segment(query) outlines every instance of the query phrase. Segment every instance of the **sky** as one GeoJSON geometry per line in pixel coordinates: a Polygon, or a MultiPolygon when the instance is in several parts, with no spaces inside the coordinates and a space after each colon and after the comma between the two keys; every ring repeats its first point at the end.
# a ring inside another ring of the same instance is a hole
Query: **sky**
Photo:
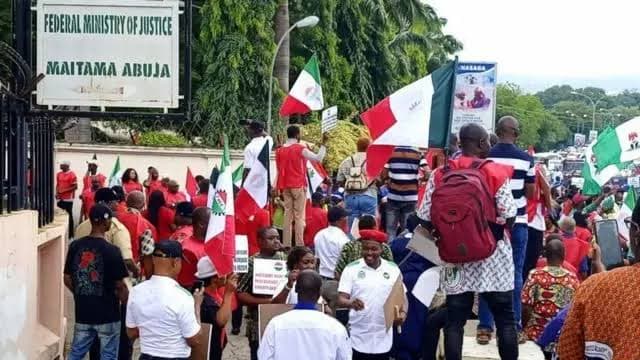
{"type": "Polygon", "coordinates": [[[640,0],[609,0],[605,1],[587,0],[487,0],[482,1],[466,0],[427,0],[440,16],[449,19],[444,31],[455,36],[464,44],[464,49],[460,54],[460,59],[467,61],[494,61],[498,63],[498,81],[513,81],[532,91],[556,84],[566,83],[579,87],[592,85],[602,87],[611,93],[630,88],[640,88],[640,47],[637,39],[640,8],[640,0]]]}

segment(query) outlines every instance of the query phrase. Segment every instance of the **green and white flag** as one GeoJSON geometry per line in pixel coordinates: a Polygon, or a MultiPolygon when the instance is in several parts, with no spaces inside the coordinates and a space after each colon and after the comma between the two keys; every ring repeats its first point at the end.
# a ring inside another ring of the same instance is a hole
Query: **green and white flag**
{"type": "Polygon", "coordinates": [[[243,164],[242,162],[233,172],[232,175],[233,184],[238,187],[241,187],[243,174],[244,169],[243,164]]]}
{"type": "Polygon", "coordinates": [[[618,228],[620,235],[624,237],[628,242],[629,238],[629,231],[624,222],[624,219],[630,217],[636,205],[637,197],[634,187],[630,187],[629,191],[626,194],[622,205],[619,211],[618,218],[617,217],[618,228]]]}
{"type": "Polygon", "coordinates": [[[122,184],[122,176],[123,174],[121,169],[120,160],[119,155],[110,174],[108,183],[109,187],[116,186],[121,186],[122,184]]]}
{"type": "Polygon", "coordinates": [[[603,133],[598,138],[593,150],[597,155],[597,163],[598,167],[603,169],[607,166],[632,161],[640,158],[640,116],[618,125],[615,129],[605,129],[603,133]]]}
{"type": "Polygon", "coordinates": [[[594,149],[596,142],[588,146],[585,151],[585,162],[583,166],[582,173],[584,180],[582,191],[583,194],[588,195],[599,195],[601,191],[602,186],[619,173],[624,168],[626,164],[616,164],[607,166],[601,170],[598,170],[597,163],[598,154],[594,153],[594,149]]]}

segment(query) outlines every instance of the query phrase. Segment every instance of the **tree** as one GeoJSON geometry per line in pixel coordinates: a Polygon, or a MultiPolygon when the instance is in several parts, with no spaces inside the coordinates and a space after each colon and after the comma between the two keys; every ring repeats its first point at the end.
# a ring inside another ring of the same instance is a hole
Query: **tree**
{"type": "MultiPolygon", "coordinates": [[[[280,87],[284,93],[289,92],[289,78],[290,56],[290,40],[287,36],[283,41],[280,49],[277,54],[274,72],[280,87]]],[[[275,42],[277,43],[284,35],[290,26],[289,15],[289,0],[278,0],[278,7],[274,21],[275,25],[275,42]]]]}
{"type": "Polygon", "coordinates": [[[12,21],[11,17],[12,15],[12,11],[11,0],[0,0],[0,40],[10,45],[12,40],[12,21]]]}

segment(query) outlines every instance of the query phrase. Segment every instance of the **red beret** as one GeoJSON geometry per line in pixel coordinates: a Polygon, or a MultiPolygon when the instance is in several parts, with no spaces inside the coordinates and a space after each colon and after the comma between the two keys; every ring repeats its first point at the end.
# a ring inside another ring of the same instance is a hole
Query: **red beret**
{"type": "Polygon", "coordinates": [[[375,241],[381,243],[386,243],[388,238],[386,234],[386,233],[376,230],[361,230],[359,231],[360,239],[362,240],[366,240],[375,241]]]}

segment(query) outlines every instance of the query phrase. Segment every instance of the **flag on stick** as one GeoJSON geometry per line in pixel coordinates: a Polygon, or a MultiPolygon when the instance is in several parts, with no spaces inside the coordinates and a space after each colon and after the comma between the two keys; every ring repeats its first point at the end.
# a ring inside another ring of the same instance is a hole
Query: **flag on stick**
{"type": "Polygon", "coordinates": [[[280,110],[280,116],[288,116],[296,114],[305,114],[313,111],[322,110],[324,107],[324,102],[317,56],[313,55],[300,74],[284,101],[280,110]]]}
{"type": "Polygon", "coordinates": [[[255,215],[259,209],[263,209],[267,205],[270,186],[270,144],[266,141],[257,158],[250,170],[243,185],[238,194],[235,208],[237,208],[236,216],[243,222],[248,221],[250,217],[255,215]]]}
{"type": "Polygon", "coordinates": [[[631,217],[633,211],[636,205],[637,197],[634,187],[630,187],[628,192],[626,194],[621,207],[617,218],[618,228],[619,234],[627,240],[625,241],[629,241],[629,230],[624,222],[625,218],[631,217]]]}
{"type": "Polygon", "coordinates": [[[109,187],[116,186],[122,186],[122,172],[120,162],[120,157],[118,156],[115,163],[113,168],[110,174],[108,184],[109,182],[109,187]]]}
{"type": "Polygon", "coordinates": [[[192,198],[196,196],[198,191],[198,184],[189,167],[187,167],[187,170],[185,183],[185,187],[187,194],[190,198],[192,198]]]}
{"type": "Polygon", "coordinates": [[[235,242],[234,199],[232,175],[230,156],[227,137],[224,134],[224,147],[222,161],[218,177],[212,170],[210,187],[208,195],[208,206],[211,211],[210,218],[205,239],[205,252],[209,256],[218,272],[219,276],[225,276],[233,271],[233,263],[235,255],[235,242]]]}

